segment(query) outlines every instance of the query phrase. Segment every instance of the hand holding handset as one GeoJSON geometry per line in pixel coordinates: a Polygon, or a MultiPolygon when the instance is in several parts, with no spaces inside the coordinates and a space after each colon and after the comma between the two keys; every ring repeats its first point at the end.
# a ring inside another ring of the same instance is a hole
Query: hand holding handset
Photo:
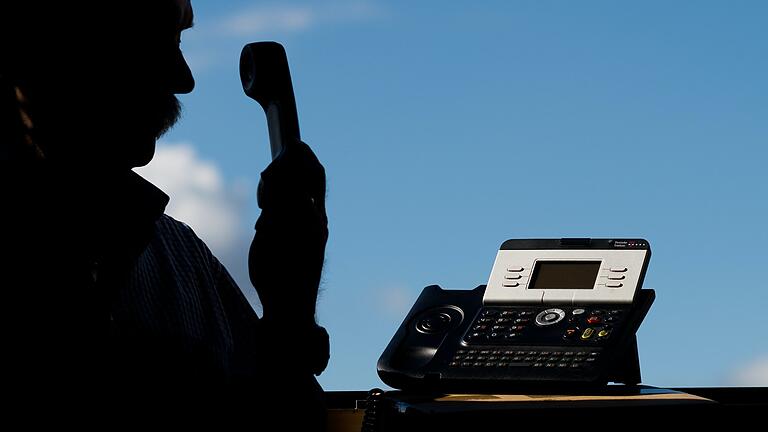
{"type": "Polygon", "coordinates": [[[263,332],[267,342],[278,352],[289,353],[300,350],[279,366],[284,368],[296,361],[296,368],[307,367],[317,376],[326,368],[329,357],[329,344],[327,331],[315,323],[315,305],[328,233],[324,202],[325,186],[324,169],[310,148],[300,138],[297,110],[286,52],[278,42],[256,42],[244,46],[240,59],[240,75],[245,94],[261,105],[266,113],[272,161],[261,174],[258,192],[258,203],[263,210],[256,225],[256,231],[249,254],[249,275],[263,306],[262,328],[272,328],[263,332]],[[295,262],[302,262],[300,272],[295,267],[295,262]],[[287,332],[295,337],[289,339],[282,336],[287,332]],[[291,279],[286,283],[286,275],[291,279]]]}
{"type": "Polygon", "coordinates": [[[240,76],[245,93],[261,105],[266,114],[271,152],[273,162],[262,175],[258,193],[259,206],[263,209],[272,200],[282,200],[308,196],[317,212],[325,218],[325,171],[310,148],[301,141],[295,97],[286,53],[282,45],[276,42],[255,42],[245,46],[242,51],[240,61],[240,76]],[[271,186],[269,195],[265,192],[264,181],[266,177],[272,177],[277,186],[271,186]],[[281,188],[281,193],[275,194],[271,190],[276,187],[281,188]]]}

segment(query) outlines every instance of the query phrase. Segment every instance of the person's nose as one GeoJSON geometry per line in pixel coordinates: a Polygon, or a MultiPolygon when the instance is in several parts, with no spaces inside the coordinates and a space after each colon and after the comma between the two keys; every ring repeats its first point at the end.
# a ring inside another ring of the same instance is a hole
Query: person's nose
{"type": "Polygon", "coordinates": [[[175,94],[186,94],[191,92],[195,86],[195,80],[188,64],[182,53],[181,49],[177,49],[173,66],[172,83],[172,92],[175,94]]]}

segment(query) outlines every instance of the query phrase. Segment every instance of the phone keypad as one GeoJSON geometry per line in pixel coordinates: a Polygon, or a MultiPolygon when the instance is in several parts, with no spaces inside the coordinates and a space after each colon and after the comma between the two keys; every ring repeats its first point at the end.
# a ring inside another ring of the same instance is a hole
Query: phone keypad
{"type": "Polygon", "coordinates": [[[600,352],[596,350],[567,351],[558,349],[514,350],[505,350],[459,349],[451,359],[448,367],[455,368],[508,368],[519,367],[553,369],[578,369],[588,367],[594,364],[600,356],[600,352]]]}
{"type": "Polygon", "coordinates": [[[519,345],[554,345],[563,344],[577,346],[597,346],[602,345],[613,337],[627,314],[627,308],[617,307],[603,309],[599,308],[563,306],[536,307],[486,307],[481,310],[464,335],[464,343],[469,346],[497,346],[501,347],[519,345]]]}

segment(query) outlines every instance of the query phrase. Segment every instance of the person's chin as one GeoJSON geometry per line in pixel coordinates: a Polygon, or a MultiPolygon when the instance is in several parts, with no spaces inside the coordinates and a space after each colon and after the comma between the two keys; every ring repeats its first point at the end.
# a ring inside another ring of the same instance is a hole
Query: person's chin
{"type": "Polygon", "coordinates": [[[154,157],[156,146],[156,139],[149,134],[133,134],[129,137],[125,136],[120,140],[112,142],[112,147],[100,156],[105,168],[112,170],[128,170],[147,165],[154,157]]]}
{"type": "Polygon", "coordinates": [[[126,156],[125,161],[129,168],[135,168],[145,166],[153,159],[156,148],[156,138],[144,138],[138,141],[129,150],[129,152],[126,156]]]}

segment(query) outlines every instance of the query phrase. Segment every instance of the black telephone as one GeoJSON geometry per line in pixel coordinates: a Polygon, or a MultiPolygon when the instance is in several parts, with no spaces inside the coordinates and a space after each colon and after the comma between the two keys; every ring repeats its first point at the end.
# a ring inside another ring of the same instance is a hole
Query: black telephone
{"type": "Polygon", "coordinates": [[[425,288],[381,356],[377,366],[379,375],[385,383],[395,388],[453,392],[528,390],[602,386],[610,382],[637,384],[641,381],[635,334],[655,298],[654,290],[641,289],[651,253],[649,243],[642,239],[527,239],[505,241],[500,248],[488,283],[471,290],[444,290],[434,285],[425,288]]]}

